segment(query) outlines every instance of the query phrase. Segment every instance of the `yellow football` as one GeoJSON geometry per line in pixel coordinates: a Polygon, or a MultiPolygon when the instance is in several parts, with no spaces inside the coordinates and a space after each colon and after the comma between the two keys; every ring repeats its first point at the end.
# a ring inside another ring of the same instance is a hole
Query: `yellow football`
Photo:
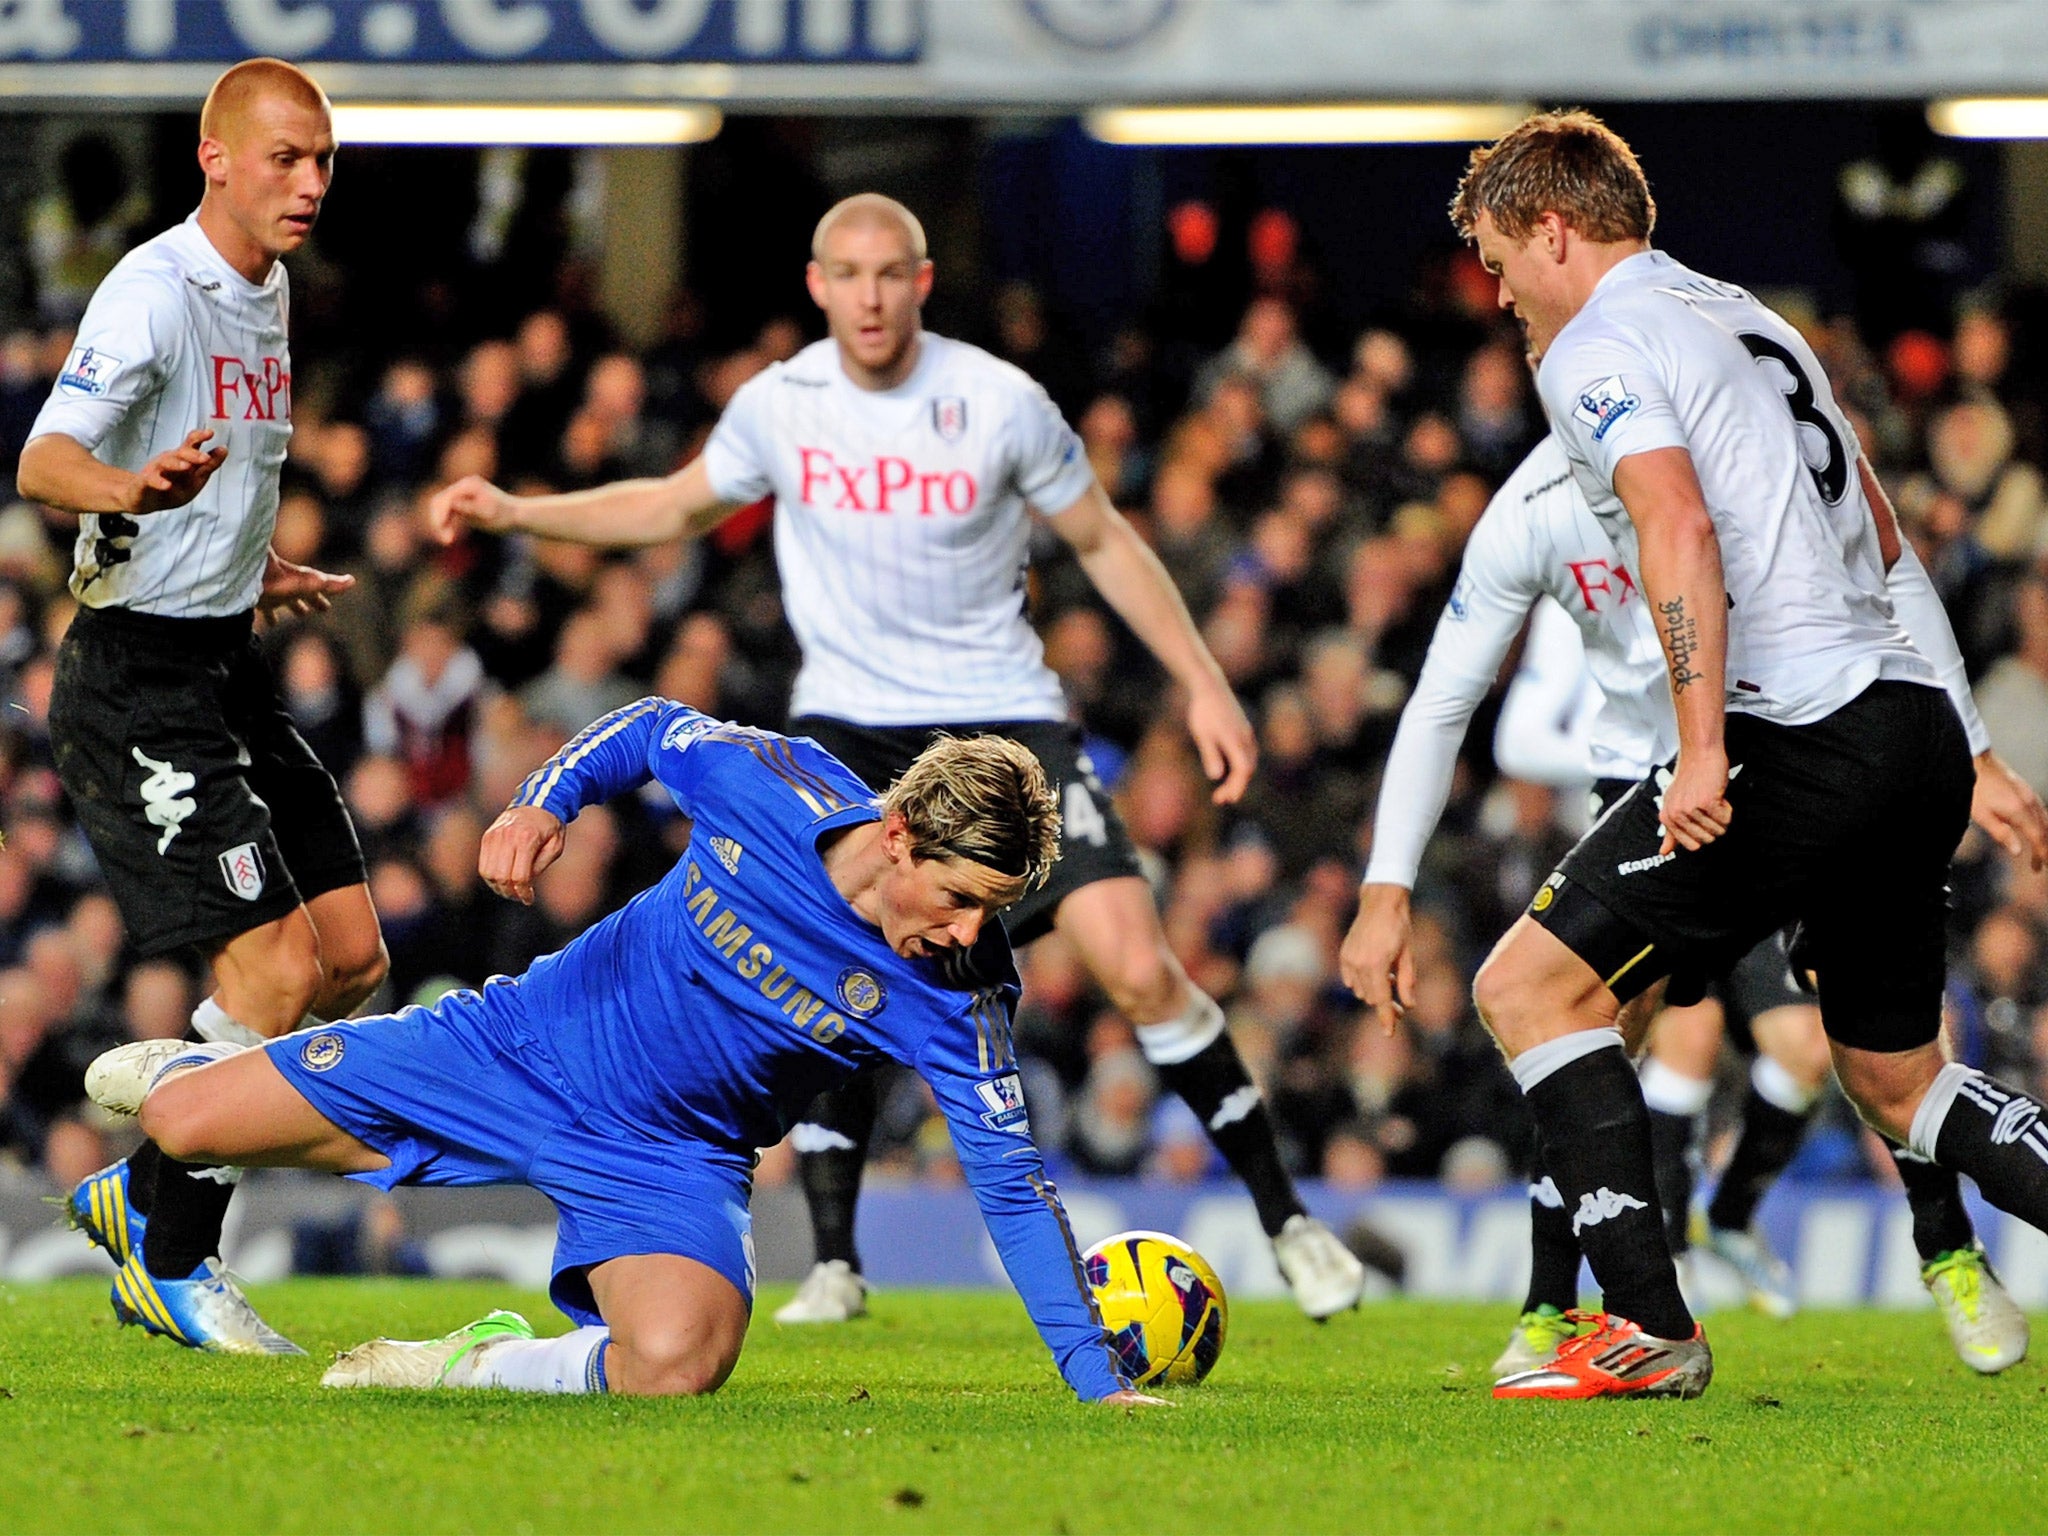
{"type": "Polygon", "coordinates": [[[1121,1363],[1135,1385],[1193,1385],[1206,1377],[1220,1356],[1227,1327],[1227,1298],[1215,1271],[1199,1253],[1172,1235],[1134,1230],[1111,1237],[1091,1247],[1083,1257],[1086,1277],[1121,1363]]]}

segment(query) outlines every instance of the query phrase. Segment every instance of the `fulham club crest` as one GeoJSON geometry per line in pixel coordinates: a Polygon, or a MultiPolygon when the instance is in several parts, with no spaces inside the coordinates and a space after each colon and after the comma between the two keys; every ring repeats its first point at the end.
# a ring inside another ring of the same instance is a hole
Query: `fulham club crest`
{"type": "Polygon", "coordinates": [[[962,396],[943,396],[932,399],[932,416],[934,429],[943,441],[950,443],[959,440],[967,429],[967,403],[962,396]]]}

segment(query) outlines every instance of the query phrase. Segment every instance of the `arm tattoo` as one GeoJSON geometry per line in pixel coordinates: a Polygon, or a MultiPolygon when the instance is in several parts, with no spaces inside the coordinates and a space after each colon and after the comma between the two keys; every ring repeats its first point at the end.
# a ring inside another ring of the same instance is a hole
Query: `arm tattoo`
{"type": "Polygon", "coordinates": [[[1703,675],[1690,668],[1690,661],[1699,644],[1696,619],[1687,612],[1684,598],[1680,596],[1658,604],[1663,623],[1663,637],[1670,661],[1671,684],[1674,695],[1681,693],[1692,683],[1703,679],[1703,675]]]}

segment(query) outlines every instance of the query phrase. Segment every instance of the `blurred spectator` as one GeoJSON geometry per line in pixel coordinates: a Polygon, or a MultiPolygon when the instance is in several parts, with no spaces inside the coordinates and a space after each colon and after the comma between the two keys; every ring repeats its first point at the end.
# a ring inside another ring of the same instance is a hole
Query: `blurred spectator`
{"type": "Polygon", "coordinates": [[[574,613],[562,627],[552,666],[521,691],[520,702],[532,720],[570,735],[597,718],[640,697],[642,691],[618,671],[613,637],[597,612],[587,609],[574,613]]]}
{"type": "Polygon", "coordinates": [[[1974,691],[1994,748],[2039,794],[2048,795],[2048,575],[2037,571],[2019,585],[2014,605],[2018,642],[2016,650],[1992,667],[1974,691]]]}
{"type": "Polygon", "coordinates": [[[1306,417],[1326,407],[1334,391],[1335,382],[1297,335],[1295,316],[1285,301],[1271,297],[1255,299],[1246,309],[1233,343],[1203,366],[1196,379],[1195,395],[1206,400],[1227,377],[1244,377],[1255,387],[1265,415],[1281,432],[1289,432],[1306,417]]]}
{"type": "Polygon", "coordinates": [[[362,705],[353,688],[341,654],[332,638],[320,630],[306,630],[295,633],[285,646],[280,672],[281,695],[295,727],[324,765],[339,779],[344,778],[363,750],[364,735],[362,705]]]}
{"type": "Polygon", "coordinates": [[[1118,1176],[1139,1172],[1150,1146],[1151,1111],[1156,1091],[1151,1070],[1133,1043],[1104,1051],[1093,1060],[1072,1107],[1070,1150],[1081,1169],[1097,1175],[1118,1176]]]}
{"type": "Polygon", "coordinates": [[[463,642],[463,622],[458,608],[446,597],[422,602],[405,626],[400,656],[364,705],[364,741],[371,752],[400,758],[406,766],[412,800],[422,806],[436,806],[463,791],[470,778],[469,738],[485,680],[480,658],[463,642]]]}
{"type": "Polygon", "coordinates": [[[377,486],[408,485],[426,477],[430,454],[441,430],[441,414],[434,371],[423,361],[413,358],[399,358],[385,370],[377,393],[364,408],[364,419],[371,445],[371,475],[377,486]]]}

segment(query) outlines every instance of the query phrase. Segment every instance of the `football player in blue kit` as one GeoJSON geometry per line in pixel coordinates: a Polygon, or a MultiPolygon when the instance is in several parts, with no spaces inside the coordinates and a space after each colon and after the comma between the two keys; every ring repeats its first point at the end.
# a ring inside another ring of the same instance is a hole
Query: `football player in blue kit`
{"type": "MultiPolygon", "coordinates": [[[[1058,844],[1057,804],[1032,753],[1003,738],[940,739],[879,798],[815,743],[726,724],[664,699],[647,698],[596,721],[531,776],[486,836],[480,869],[495,891],[528,902],[580,809],[656,780],[694,824],[690,844],[666,878],[517,978],[499,977],[425,1008],[302,1032],[260,1049],[150,1041],[102,1056],[88,1086],[104,1105],[139,1111],[144,1128],[174,1155],[203,1164],[304,1166],[378,1186],[528,1184],[548,1195],[560,1213],[551,1295],[578,1328],[543,1340],[516,1314],[500,1312],[436,1341],[373,1341],[343,1355],[324,1378],[328,1385],[495,1386],[538,1391],[679,1394],[715,1390],[737,1362],[751,1310],[754,1276],[748,1205],[754,1149],[778,1142],[817,1092],[885,1057],[917,1070],[932,1088],[1003,1262],[1068,1385],[1082,1400],[1135,1401],[1086,1287],[1066,1216],[1029,1135],[1009,1027],[1019,985],[996,913],[1045,878],[1058,844]]],[[[134,1297],[154,1331],[179,1336],[181,1296],[134,1297]]]]}

